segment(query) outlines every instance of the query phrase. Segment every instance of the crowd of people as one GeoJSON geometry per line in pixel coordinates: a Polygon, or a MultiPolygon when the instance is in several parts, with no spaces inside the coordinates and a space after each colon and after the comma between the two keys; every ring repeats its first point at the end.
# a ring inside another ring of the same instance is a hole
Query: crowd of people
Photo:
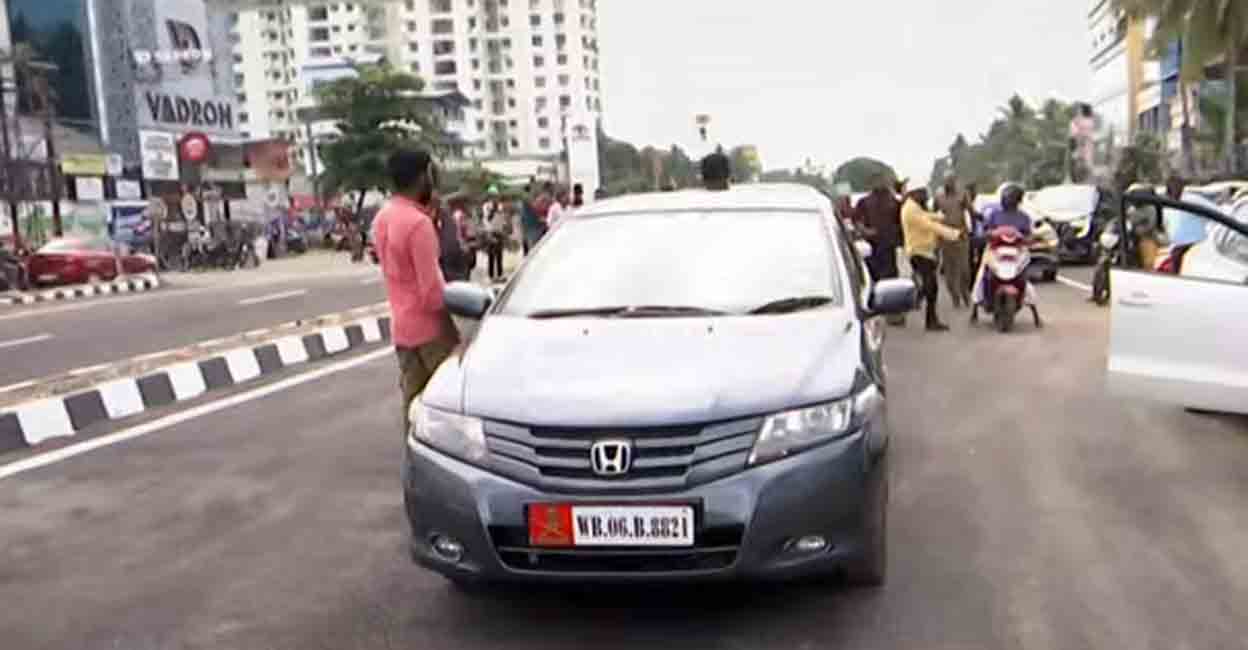
{"type": "MultiPolygon", "coordinates": [[[[1024,195],[1021,187],[1010,185],[1002,191],[1000,203],[981,212],[976,208],[977,188],[973,185],[962,188],[956,178],[950,177],[945,182],[931,209],[928,187],[921,185],[907,188],[907,181],[894,182],[881,178],[874,183],[874,189],[855,204],[845,195],[837,203],[838,217],[853,225],[855,232],[871,245],[871,254],[866,260],[869,272],[876,281],[900,276],[898,250],[903,250],[919,290],[919,303],[925,313],[925,326],[928,331],[945,331],[949,329],[939,318],[937,306],[942,276],[955,310],[973,306],[977,271],[981,267],[987,233],[998,226],[1013,226],[1025,237],[1031,236],[1032,220],[1019,209],[1024,195]]],[[[903,325],[906,319],[902,316],[890,319],[890,324],[903,325]]]]}
{"type": "Polygon", "coordinates": [[[487,279],[495,283],[506,278],[503,262],[505,250],[520,250],[526,256],[546,233],[556,226],[573,210],[584,205],[584,194],[581,184],[574,185],[571,192],[550,182],[540,183],[532,179],[519,195],[505,196],[497,186],[489,186],[481,198],[462,192],[447,196],[444,206],[436,206],[432,217],[438,232],[441,251],[440,262],[446,280],[468,280],[476,268],[480,254],[484,253],[487,279]]]}

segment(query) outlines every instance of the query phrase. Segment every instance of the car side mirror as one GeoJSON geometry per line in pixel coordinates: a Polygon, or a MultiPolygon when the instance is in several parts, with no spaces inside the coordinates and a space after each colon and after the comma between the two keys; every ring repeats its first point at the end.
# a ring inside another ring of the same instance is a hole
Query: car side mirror
{"type": "Polygon", "coordinates": [[[859,239],[861,240],[855,240],[854,246],[860,257],[864,259],[871,257],[873,250],[872,246],[869,242],[859,239]]]}
{"type": "Polygon", "coordinates": [[[871,291],[869,308],[875,314],[888,315],[905,313],[913,309],[916,302],[917,289],[913,281],[907,278],[896,278],[882,280],[874,284],[871,291]]]}
{"type": "Polygon", "coordinates": [[[468,282],[458,281],[446,284],[443,297],[446,308],[453,315],[474,320],[482,318],[493,303],[494,297],[490,291],[475,284],[468,282]]]}

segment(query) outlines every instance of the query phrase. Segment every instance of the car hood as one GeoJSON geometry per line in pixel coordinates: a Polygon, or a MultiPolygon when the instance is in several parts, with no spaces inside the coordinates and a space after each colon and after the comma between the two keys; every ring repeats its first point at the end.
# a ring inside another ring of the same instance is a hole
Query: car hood
{"type": "MultiPolygon", "coordinates": [[[[460,407],[466,414],[535,425],[562,426],[646,426],[708,421],[766,413],[848,395],[861,362],[859,324],[848,309],[822,309],[783,315],[739,317],[639,319],[581,318],[544,320],[505,316],[487,317],[451,372],[457,375],[460,407]]],[[[442,381],[443,400],[451,386],[442,381]]]]}

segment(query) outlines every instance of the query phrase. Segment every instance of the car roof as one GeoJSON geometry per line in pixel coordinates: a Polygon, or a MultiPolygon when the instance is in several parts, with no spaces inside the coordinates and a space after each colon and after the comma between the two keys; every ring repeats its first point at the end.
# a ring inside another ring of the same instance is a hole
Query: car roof
{"type": "Polygon", "coordinates": [[[651,212],[754,210],[827,212],[831,209],[831,200],[816,189],[805,185],[784,183],[752,183],[733,186],[727,190],[717,191],[701,189],[688,189],[679,191],[633,194],[597,201],[576,211],[577,218],[651,212]]]}

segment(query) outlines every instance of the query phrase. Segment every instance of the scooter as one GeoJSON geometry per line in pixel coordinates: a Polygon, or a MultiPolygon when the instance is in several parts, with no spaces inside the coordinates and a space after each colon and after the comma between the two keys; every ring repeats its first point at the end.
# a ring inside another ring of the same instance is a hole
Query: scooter
{"type": "Polygon", "coordinates": [[[1031,294],[1032,289],[1028,281],[1026,270],[1030,261],[1030,255],[1025,238],[1016,228],[1006,226],[997,228],[990,233],[986,260],[981,273],[982,277],[975,288],[976,298],[970,317],[972,323],[978,322],[978,311],[982,307],[993,316],[994,325],[1002,334],[1013,329],[1016,314],[1025,306],[1030,307],[1036,327],[1042,327],[1041,319],[1031,294]]]}

